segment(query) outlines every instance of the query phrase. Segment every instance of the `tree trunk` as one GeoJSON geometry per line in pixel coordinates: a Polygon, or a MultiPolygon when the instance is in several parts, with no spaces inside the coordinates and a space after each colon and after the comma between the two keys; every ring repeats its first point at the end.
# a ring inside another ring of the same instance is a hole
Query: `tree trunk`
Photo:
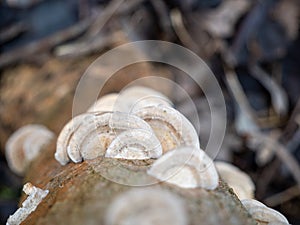
{"type": "MultiPolygon", "coordinates": [[[[74,225],[79,224],[104,224],[104,217],[108,207],[115,197],[127,190],[142,187],[136,187],[118,184],[121,183],[136,183],[154,180],[146,174],[147,165],[151,165],[151,160],[135,161],[117,160],[119,159],[99,158],[83,162],[78,164],[70,163],[65,166],[61,166],[53,157],[55,150],[55,143],[52,143],[29,167],[26,174],[25,182],[30,182],[34,185],[40,188],[49,190],[49,193],[34,212],[28,216],[22,224],[70,224],[74,225]],[[118,177],[119,183],[113,182],[105,177],[118,177]]],[[[241,224],[256,224],[243,207],[233,191],[224,182],[220,181],[219,186],[215,191],[209,191],[202,189],[184,189],[165,183],[157,183],[151,186],[161,188],[179,196],[184,200],[187,210],[190,224],[222,224],[226,225],[241,224]]],[[[24,201],[25,196],[21,197],[24,201]]],[[[130,208],[130,201],[128,205],[130,208]]]]}

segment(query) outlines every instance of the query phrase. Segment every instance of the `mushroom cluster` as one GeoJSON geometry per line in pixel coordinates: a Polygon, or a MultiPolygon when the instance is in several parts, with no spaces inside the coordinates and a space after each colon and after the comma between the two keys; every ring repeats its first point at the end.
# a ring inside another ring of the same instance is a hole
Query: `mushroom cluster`
{"type": "Polygon", "coordinates": [[[55,159],[62,165],[66,165],[69,161],[73,161],[75,163],[79,163],[83,160],[93,159],[102,156],[119,158],[123,156],[124,158],[131,159],[137,158],[141,159],[152,158],[157,158],[163,153],[160,145],[150,126],[145,121],[138,117],[127,113],[119,112],[95,112],[93,113],[85,113],[73,118],[63,129],[60,134],[57,141],[57,146],[55,154],[55,159]]]}
{"type": "Polygon", "coordinates": [[[215,189],[218,185],[218,174],[212,161],[200,147],[198,135],[195,129],[188,119],[178,111],[172,107],[171,101],[164,95],[154,90],[144,87],[139,86],[126,89],[119,94],[109,94],[102,97],[85,113],[75,117],[63,128],[58,138],[55,158],[62,165],[66,165],[70,160],[75,163],[99,157],[106,157],[132,160],[147,159],[158,159],[148,171],[148,174],[161,181],[165,181],[183,188],[198,188],[215,189]],[[114,110],[106,113],[107,109],[114,110]]]}
{"type": "Polygon", "coordinates": [[[65,165],[71,161],[78,163],[84,160],[93,159],[102,156],[115,158],[132,159],[154,159],[159,158],[162,154],[181,146],[190,146],[200,150],[199,138],[196,131],[191,123],[178,111],[171,107],[172,103],[166,96],[152,89],[144,87],[139,86],[129,88],[118,94],[115,93],[106,95],[97,100],[93,106],[89,108],[87,112],[75,117],[65,125],[58,138],[55,158],[61,165],[65,165]]]}

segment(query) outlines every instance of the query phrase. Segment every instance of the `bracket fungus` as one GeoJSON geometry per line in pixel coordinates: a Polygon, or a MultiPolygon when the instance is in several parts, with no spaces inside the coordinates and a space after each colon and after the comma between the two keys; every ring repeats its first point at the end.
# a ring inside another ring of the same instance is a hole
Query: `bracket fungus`
{"type": "Polygon", "coordinates": [[[68,157],[67,149],[70,139],[71,138],[73,134],[84,121],[86,114],[82,114],[75,117],[66,124],[61,131],[58,137],[56,147],[56,151],[54,156],[57,161],[62,165],[66,165],[70,160],[69,155],[68,157]]]}
{"type": "Polygon", "coordinates": [[[109,94],[101,98],[90,108],[88,113],[80,115],[72,119],[62,130],[57,141],[57,148],[55,154],[55,158],[61,165],[65,165],[71,160],[76,163],[80,162],[84,159],[92,159],[105,154],[105,150],[108,148],[107,158],[114,156],[118,158],[137,159],[156,158],[161,155],[161,147],[164,152],[175,148],[182,144],[199,148],[199,141],[197,133],[191,123],[180,113],[171,107],[171,102],[166,96],[152,89],[140,86],[135,86],[125,89],[121,94],[109,94]],[[134,134],[130,131],[123,134],[110,145],[117,135],[125,131],[134,129],[144,129],[144,132],[138,131],[134,131],[139,137],[139,141],[131,135],[134,134]],[[139,150],[146,149],[146,151],[137,151],[136,146],[133,148],[134,142],[127,139],[131,136],[135,141],[135,145],[141,146],[139,150]],[[102,111],[106,108],[120,111],[108,112],[102,111]],[[128,145],[134,153],[130,156],[128,145]],[[134,114],[129,113],[134,107],[134,114]],[[149,135],[150,134],[152,142],[150,140],[149,135]]]}
{"type": "Polygon", "coordinates": [[[289,223],[287,219],[282,214],[277,211],[273,209],[268,207],[262,203],[256,200],[252,199],[245,199],[241,201],[243,205],[247,210],[252,217],[256,220],[259,225],[270,224],[284,224],[288,225],[289,223]]]}
{"type": "Polygon", "coordinates": [[[239,199],[249,199],[254,198],[254,194],[255,186],[252,180],[247,174],[231,164],[224,162],[219,161],[214,163],[219,173],[221,178],[232,188],[239,199]]]}
{"type": "Polygon", "coordinates": [[[198,188],[198,187],[206,189],[211,190],[215,189],[218,185],[219,177],[213,162],[209,157],[203,150],[191,147],[185,146],[168,152],[154,162],[150,169],[148,170],[148,174],[156,178],[161,181],[165,181],[183,188],[198,188]]]}
{"type": "Polygon", "coordinates": [[[134,129],[132,130],[124,131],[115,138],[111,143],[107,149],[105,157],[115,158],[132,159],[142,159],[157,158],[162,155],[162,149],[161,145],[159,141],[152,131],[145,130],[141,129],[134,129]]]}
{"type": "Polygon", "coordinates": [[[89,112],[106,111],[114,111],[115,103],[119,95],[120,94],[114,93],[110,93],[112,94],[108,94],[101,97],[86,111],[89,112]]]}
{"type": "Polygon", "coordinates": [[[133,112],[141,108],[149,106],[153,106],[162,105],[169,106],[171,107],[173,105],[171,101],[166,96],[159,92],[153,89],[147,87],[141,86],[135,86],[127,88],[124,91],[120,92],[118,99],[116,101],[115,110],[125,112],[133,112]]]}
{"type": "Polygon", "coordinates": [[[149,188],[145,189],[132,189],[116,197],[116,198],[109,206],[106,214],[105,223],[107,225],[116,225],[120,224],[133,225],[148,225],[152,224],[161,225],[171,224],[174,225],[188,225],[188,220],[187,213],[185,209],[183,201],[178,196],[167,191],[160,189],[149,188]]]}
{"type": "Polygon", "coordinates": [[[34,186],[30,183],[26,183],[23,187],[23,191],[24,191],[26,195],[28,195],[27,199],[22,203],[22,207],[17,210],[13,215],[9,216],[8,221],[7,219],[6,225],[18,225],[22,223],[38,206],[41,202],[47,195],[49,192],[49,190],[43,190],[34,186]]]}
{"type": "Polygon", "coordinates": [[[21,176],[25,171],[26,167],[36,158],[44,146],[49,144],[53,139],[55,134],[45,127],[46,126],[35,124],[30,124],[22,127],[13,133],[9,138],[6,144],[5,149],[6,158],[9,166],[12,171],[21,176]]]}
{"type": "Polygon", "coordinates": [[[107,144],[107,141],[110,142],[112,138],[107,128],[111,114],[109,113],[92,113],[90,114],[86,114],[84,118],[83,117],[83,122],[79,125],[77,129],[71,136],[66,150],[70,159],[75,163],[79,163],[83,160],[83,156],[88,159],[96,158],[104,153],[102,146],[107,144]],[[98,148],[94,148],[98,144],[98,148]],[[100,136],[101,132],[103,135],[100,136]],[[93,145],[93,147],[90,146],[93,145]]]}
{"type": "Polygon", "coordinates": [[[164,153],[175,148],[181,146],[179,145],[192,146],[200,149],[200,145],[198,135],[194,127],[187,118],[175,109],[167,106],[161,105],[156,106],[148,106],[140,109],[133,113],[148,122],[154,131],[161,143],[164,153]]]}
{"type": "MultiPolygon", "coordinates": [[[[106,112],[98,113],[89,113],[77,116],[66,125],[59,136],[57,143],[57,149],[55,155],[57,161],[64,165],[71,159],[73,162],[78,163],[85,159],[93,159],[97,157],[105,155],[105,151],[114,139],[119,135],[122,135],[117,139],[122,142],[115,141],[113,145],[109,149],[107,156],[112,157],[112,156],[121,157],[113,153],[116,149],[119,151],[125,147],[119,146],[123,143],[133,146],[126,138],[130,136],[130,132],[134,132],[135,129],[143,130],[151,135],[144,135],[140,143],[143,147],[147,142],[146,137],[148,137],[155,141],[155,136],[150,126],[145,121],[138,117],[127,113],[117,112],[106,112]],[[121,133],[127,131],[129,132],[124,134],[121,133]],[[117,146],[122,148],[118,150],[117,146]],[[125,139],[121,139],[123,136],[125,139]]],[[[161,154],[158,145],[156,148],[151,157],[157,157],[161,154]]],[[[156,140],[153,144],[157,144],[156,140]]]]}

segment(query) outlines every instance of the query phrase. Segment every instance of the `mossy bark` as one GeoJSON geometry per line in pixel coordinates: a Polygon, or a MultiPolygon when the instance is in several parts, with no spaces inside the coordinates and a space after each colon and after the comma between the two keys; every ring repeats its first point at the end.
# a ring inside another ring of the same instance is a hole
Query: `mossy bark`
{"type": "Polygon", "coordinates": [[[242,206],[234,193],[224,182],[220,181],[219,186],[216,190],[210,191],[202,189],[183,189],[170,184],[154,182],[155,180],[147,175],[146,170],[148,166],[152,163],[151,160],[139,161],[131,161],[103,158],[99,158],[77,164],[72,163],[62,166],[54,159],[55,142],[44,151],[44,153],[28,168],[25,182],[29,182],[43,189],[48,189],[49,193],[38,207],[22,224],[70,224],[74,225],[79,224],[104,224],[104,218],[108,207],[113,200],[117,196],[127,190],[135,188],[143,188],[142,186],[138,187],[120,184],[121,183],[139,184],[146,183],[154,183],[151,186],[167,190],[179,196],[184,202],[188,212],[190,224],[215,224],[233,225],[236,224],[256,224],[255,222],[242,206]]]}

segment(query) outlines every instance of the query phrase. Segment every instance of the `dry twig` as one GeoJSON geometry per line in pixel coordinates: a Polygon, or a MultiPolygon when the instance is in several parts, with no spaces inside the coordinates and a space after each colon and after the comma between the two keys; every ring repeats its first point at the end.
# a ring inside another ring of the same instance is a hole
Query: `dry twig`
{"type": "Polygon", "coordinates": [[[139,0],[127,1],[124,3],[125,1],[115,0],[109,3],[103,11],[99,12],[98,16],[92,21],[85,35],[84,35],[77,41],[57,47],[54,52],[59,56],[76,56],[92,52],[93,51],[101,49],[107,43],[112,43],[107,36],[103,37],[100,33],[103,28],[108,21],[112,18],[127,12],[131,10],[139,4],[145,0],[139,0]]]}
{"type": "Polygon", "coordinates": [[[264,145],[268,144],[273,150],[277,156],[284,164],[287,167],[297,183],[300,188],[300,167],[298,163],[291,153],[288,150],[288,149],[276,140],[269,136],[264,134],[261,132],[254,132],[250,134],[250,136],[257,145],[264,145]]]}
{"type": "Polygon", "coordinates": [[[288,201],[294,198],[299,196],[300,194],[300,189],[298,185],[295,185],[281,192],[271,196],[263,200],[263,202],[267,205],[271,207],[274,207],[278,205],[288,201]]]}
{"type": "Polygon", "coordinates": [[[176,34],[182,43],[186,46],[193,51],[197,53],[199,52],[199,48],[197,44],[194,41],[185,27],[182,16],[181,12],[177,9],[175,9],[171,11],[171,19],[172,25],[174,29],[176,34]]]}
{"type": "Polygon", "coordinates": [[[251,75],[256,79],[269,91],[274,109],[278,115],[286,115],[288,110],[288,98],[286,92],[261,68],[257,65],[255,65],[249,67],[251,72],[251,75]]]}
{"type": "Polygon", "coordinates": [[[28,27],[24,23],[20,22],[14,24],[13,25],[8,27],[5,29],[1,30],[0,35],[0,44],[2,44],[11,40],[22,33],[26,31],[28,27]]]}
{"type": "Polygon", "coordinates": [[[235,100],[237,106],[236,111],[237,114],[235,122],[235,126],[238,133],[242,135],[250,133],[255,132],[258,130],[258,126],[255,122],[254,113],[242,88],[234,71],[235,70],[227,70],[226,73],[225,71],[226,75],[225,77],[227,82],[226,83],[228,88],[235,100]]]}
{"type": "Polygon", "coordinates": [[[89,25],[91,21],[91,18],[84,20],[68,28],[54,34],[43,39],[39,41],[28,44],[26,46],[12,50],[6,53],[3,53],[0,57],[0,68],[4,66],[8,65],[17,61],[22,61],[35,54],[42,51],[47,51],[54,47],[55,46],[63,42],[75,37],[79,35],[85,31],[89,25]]]}

